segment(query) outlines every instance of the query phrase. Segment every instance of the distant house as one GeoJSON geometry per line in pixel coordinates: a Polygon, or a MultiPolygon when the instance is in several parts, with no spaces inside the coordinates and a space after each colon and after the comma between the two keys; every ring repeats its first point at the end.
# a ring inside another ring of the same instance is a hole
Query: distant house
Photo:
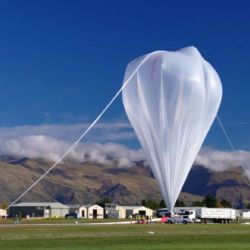
{"type": "Polygon", "coordinates": [[[60,203],[56,202],[32,202],[34,203],[28,202],[23,202],[25,203],[20,203],[10,206],[9,210],[8,211],[8,215],[11,217],[16,217],[16,216],[24,218],[27,217],[41,217],[45,218],[54,217],[64,217],[68,212],[69,214],[69,207],[60,203]]]}
{"type": "Polygon", "coordinates": [[[100,219],[104,218],[104,209],[100,206],[96,204],[93,204],[89,205],[74,205],[70,206],[70,212],[72,213],[76,213],[79,215],[76,217],[81,218],[100,219]]]}
{"type": "Polygon", "coordinates": [[[121,206],[117,204],[114,204],[109,203],[105,204],[105,216],[109,218],[113,218],[122,219],[133,217],[132,216],[137,214],[139,215],[152,217],[154,212],[152,209],[144,207],[145,206],[121,206]]]}
{"type": "Polygon", "coordinates": [[[4,218],[7,217],[7,211],[4,209],[0,209],[0,218],[4,218]]]}
{"type": "Polygon", "coordinates": [[[71,206],[70,207],[70,212],[72,213],[76,213],[79,215],[76,217],[81,218],[87,218],[87,207],[84,205],[73,205],[71,206]]]}
{"type": "Polygon", "coordinates": [[[103,207],[100,206],[96,204],[92,204],[94,205],[86,205],[87,211],[87,218],[94,219],[103,219],[104,217],[104,211],[103,207]]]}

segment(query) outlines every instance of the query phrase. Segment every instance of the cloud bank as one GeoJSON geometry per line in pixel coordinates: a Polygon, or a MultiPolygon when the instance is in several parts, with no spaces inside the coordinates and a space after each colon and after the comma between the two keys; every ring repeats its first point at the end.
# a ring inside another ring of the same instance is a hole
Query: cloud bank
{"type": "MultiPolygon", "coordinates": [[[[0,155],[13,155],[19,157],[40,158],[53,161],[57,161],[62,154],[69,148],[73,140],[79,137],[79,136],[89,124],[82,125],[53,125],[31,126],[23,126],[11,128],[0,128],[0,155]]],[[[133,166],[134,162],[141,161],[146,162],[142,149],[130,149],[120,143],[126,141],[136,138],[129,124],[120,122],[115,123],[105,123],[99,124],[94,133],[90,134],[85,143],[79,143],[69,155],[68,158],[80,162],[93,162],[101,164],[111,164],[115,161],[118,167],[129,167],[133,166]]],[[[250,179],[250,152],[241,150],[233,152],[221,151],[210,148],[203,148],[200,152],[196,159],[195,164],[201,164],[210,169],[217,171],[223,171],[233,167],[240,166],[244,169],[246,174],[250,179]]]]}
{"type": "MultiPolygon", "coordinates": [[[[57,161],[79,136],[85,131],[89,124],[79,124],[75,125],[52,125],[30,126],[22,126],[10,128],[0,128],[0,155],[11,155],[19,157],[40,158],[53,161],[57,161]]],[[[121,144],[116,143],[117,141],[121,142],[128,141],[135,138],[135,134],[131,128],[130,124],[122,122],[116,122],[112,123],[101,123],[97,125],[92,133],[86,138],[85,143],[79,143],[67,157],[71,159],[80,162],[84,162],[89,161],[102,164],[111,164],[115,161],[118,167],[132,167],[135,161],[144,161],[144,156],[142,150],[133,150],[126,147],[121,144]],[[103,144],[104,141],[109,143],[103,144]],[[92,141],[99,141],[97,143],[92,141]]]]}
{"type": "MultiPolygon", "coordinates": [[[[98,143],[91,143],[85,144],[79,143],[69,154],[67,158],[79,162],[92,162],[100,164],[111,164],[115,162],[117,163],[118,167],[129,167],[133,166],[134,162],[140,161],[144,161],[144,155],[141,149],[137,150],[132,150],[126,147],[119,144],[113,143],[100,144],[98,143]]],[[[57,161],[71,145],[70,143],[61,140],[46,136],[40,135],[33,136],[27,136],[16,139],[9,140],[4,142],[4,146],[1,152],[2,155],[11,155],[21,157],[26,157],[30,158],[35,159],[39,158],[53,161],[57,161]]]]}
{"type": "Polygon", "coordinates": [[[249,179],[250,179],[250,153],[249,151],[239,150],[233,152],[231,151],[220,151],[215,149],[207,148],[202,148],[197,157],[195,162],[196,164],[200,164],[206,167],[215,171],[224,171],[229,169],[235,167],[241,166],[244,170],[249,179]]]}

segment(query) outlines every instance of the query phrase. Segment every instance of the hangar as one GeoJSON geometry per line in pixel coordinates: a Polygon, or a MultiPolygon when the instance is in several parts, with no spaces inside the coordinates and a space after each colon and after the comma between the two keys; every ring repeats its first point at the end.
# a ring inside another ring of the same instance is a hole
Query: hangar
{"type": "Polygon", "coordinates": [[[24,203],[20,203],[10,206],[8,213],[9,216],[12,217],[26,218],[27,217],[41,217],[45,218],[58,217],[64,217],[69,211],[69,207],[58,202],[31,202],[33,203],[27,202],[22,202],[24,203]]]}

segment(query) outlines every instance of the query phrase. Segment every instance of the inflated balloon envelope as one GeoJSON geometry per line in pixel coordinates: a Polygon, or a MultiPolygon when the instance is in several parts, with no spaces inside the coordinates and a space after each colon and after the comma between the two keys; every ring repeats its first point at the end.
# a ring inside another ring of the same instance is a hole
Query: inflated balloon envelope
{"type": "Polygon", "coordinates": [[[188,47],[174,52],[164,51],[157,51],[138,58],[128,64],[125,75],[124,82],[128,81],[122,92],[123,102],[128,117],[137,135],[143,149],[148,162],[157,181],[168,209],[172,211],[184,183],[195,159],[210,128],[215,118],[220,105],[222,94],[222,87],[220,79],[213,67],[204,59],[195,47],[188,47]]]}

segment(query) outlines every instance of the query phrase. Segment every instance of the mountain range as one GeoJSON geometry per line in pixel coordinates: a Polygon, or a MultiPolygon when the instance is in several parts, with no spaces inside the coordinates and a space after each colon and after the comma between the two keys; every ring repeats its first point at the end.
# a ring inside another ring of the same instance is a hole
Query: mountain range
{"type": "MultiPolygon", "coordinates": [[[[58,201],[67,204],[79,203],[84,204],[94,203],[102,198],[109,198],[113,202],[125,205],[131,205],[140,204],[141,201],[150,199],[159,202],[162,198],[157,182],[154,178],[150,168],[141,162],[134,162],[133,166],[125,168],[117,167],[116,161],[108,165],[89,162],[81,163],[68,160],[54,168],[41,182],[40,182],[19,201],[58,201]]],[[[219,200],[224,199],[232,203],[233,207],[237,208],[241,208],[250,203],[250,181],[245,175],[243,170],[240,166],[221,172],[216,172],[202,165],[194,165],[190,172],[179,197],[187,205],[191,205],[195,201],[201,201],[205,195],[213,195],[219,200]]],[[[31,159],[25,158],[19,159],[9,156],[2,156],[0,160],[0,204],[9,203],[14,200],[39,178],[53,163],[42,159],[31,159]]]]}

